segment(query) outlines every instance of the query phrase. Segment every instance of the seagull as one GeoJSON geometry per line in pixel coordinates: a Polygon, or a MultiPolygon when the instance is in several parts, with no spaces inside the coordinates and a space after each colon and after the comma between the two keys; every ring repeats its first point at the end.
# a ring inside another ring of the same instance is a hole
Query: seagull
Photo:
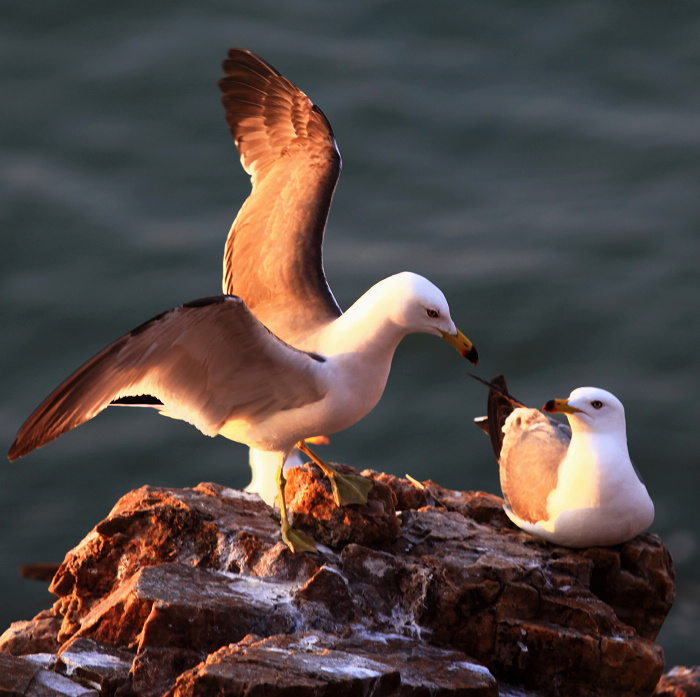
{"type": "Polygon", "coordinates": [[[152,406],[165,416],[186,421],[208,436],[220,435],[276,456],[282,539],[293,552],[317,550],[313,539],[290,526],[285,506],[283,464],[296,446],[311,457],[329,477],[336,504],[365,503],[372,483],[368,478],[338,474],[310,451],[304,440],[344,430],[360,420],[377,404],[384,390],[395,349],[408,333],[430,333],[444,339],[475,365],[479,357],[471,341],[454,325],[444,293],[418,273],[400,272],[378,282],[342,313],[327,284],[322,265],[322,240],[333,191],[340,171],[340,158],[330,125],[320,109],[265,61],[244,49],[231,49],[224,63],[225,77],[221,82],[227,118],[244,167],[252,176],[252,191],[235,220],[225,248],[225,282],[232,292],[184,303],[154,317],[108,345],[69,376],[37,408],[20,428],[7,456],[12,462],[96,416],[110,405],[152,406]]]}
{"type": "Polygon", "coordinates": [[[572,391],[567,399],[551,399],[542,407],[546,413],[526,407],[509,395],[505,378],[501,374],[491,381],[488,403],[488,416],[474,420],[490,437],[499,465],[505,513],[519,528],[550,542],[572,548],[615,545],[627,541],[650,526],[654,517],[654,506],[645,486],[628,453],[624,407],[618,398],[606,390],[594,387],[581,387],[572,391]],[[566,414],[569,426],[549,416],[557,413],[566,414]]]}

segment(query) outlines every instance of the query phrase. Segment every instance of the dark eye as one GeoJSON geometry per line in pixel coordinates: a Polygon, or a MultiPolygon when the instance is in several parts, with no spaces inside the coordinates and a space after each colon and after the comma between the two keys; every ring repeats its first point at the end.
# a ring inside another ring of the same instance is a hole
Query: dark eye
{"type": "Polygon", "coordinates": [[[603,405],[603,403],[599,400],[595,400],[591,402],[591,406],[595,409],[597,410],[601,408],[603,405]]]}
{"type": "Polygon", "coordinates": [[[439,313],[437,310],[428,308],[426,311],[428,316],[432,318],[436,318],[439,317],[439,313]]]}

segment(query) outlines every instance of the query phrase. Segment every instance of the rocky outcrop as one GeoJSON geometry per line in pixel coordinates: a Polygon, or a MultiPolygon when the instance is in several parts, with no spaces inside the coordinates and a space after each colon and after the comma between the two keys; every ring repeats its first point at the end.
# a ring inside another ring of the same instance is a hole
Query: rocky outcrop
{"type": "Polygon", "coordinates": [[[664,667],[663,651],[654,641],[675,597],[670,555],[656,535],[646,533],[621,546],[574,551],[549,545],[513,527],[503,512],[500,498],[481,493],[448,491],[430,482],[421,487],[399,478],[367,472],[376,481],[367,506],[335,507],[316,467],[308,466],[291,471],[287,491],[295,524],[320,542],[320,554],[293,554],[283,545],[271,510],[258,497],[211,484],[178,490],[144,487],[123,496],[110,514],[66,557],[50,586],[58,601],[32,621],[14,623],[0,640],[0,674],[22,676],[7,686],[0,677],[0,694],[31,695],[32,685],[50,674],[72,683],[83,693],[135,697],[266,694],[481,695],[522,694],[615,697],[652,694],[664,667]]]}
{"type": "Polygon", "coordinates": [[[669,671],[669,673],[661,678],[654,693],[655,697],[700,697],[700,667],[676,667],[669,671]]]}

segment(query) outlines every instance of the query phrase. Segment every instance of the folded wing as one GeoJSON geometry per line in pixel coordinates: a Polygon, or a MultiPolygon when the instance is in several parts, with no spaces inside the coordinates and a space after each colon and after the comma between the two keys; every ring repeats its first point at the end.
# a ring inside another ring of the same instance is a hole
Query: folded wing
{"type": "Polygon", "coordinates": [[[519,408],[512,413],[506,426],[499,460],[501,487],[506,502],[515,515],[527,522],[546,520],[548,516],[546,505],[549,492],[556,488],[559,474],[559,467],[566,454],[571,438],[570,428],[535,409],[519,408]]]}

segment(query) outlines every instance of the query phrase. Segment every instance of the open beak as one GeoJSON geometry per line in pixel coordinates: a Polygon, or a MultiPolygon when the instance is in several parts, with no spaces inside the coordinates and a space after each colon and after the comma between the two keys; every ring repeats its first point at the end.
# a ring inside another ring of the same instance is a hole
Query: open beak
{"type": "Polygon", "coordinates": [[[567,399],[551,399],[542,407],[543,411],[550,413],[558,413],[573,414],[581,411],[581,410],[569,404],[567,399]]]}
{"type": "Polygon", "coordinates": [[[478,354],[472,342],[460,331],[456,329],[456,334],[451,334],[446,332],[442,332],[442,337],[450,344],[459,351],[461,355],[471,361],[476,366],[478,362],[478,354]]]}

